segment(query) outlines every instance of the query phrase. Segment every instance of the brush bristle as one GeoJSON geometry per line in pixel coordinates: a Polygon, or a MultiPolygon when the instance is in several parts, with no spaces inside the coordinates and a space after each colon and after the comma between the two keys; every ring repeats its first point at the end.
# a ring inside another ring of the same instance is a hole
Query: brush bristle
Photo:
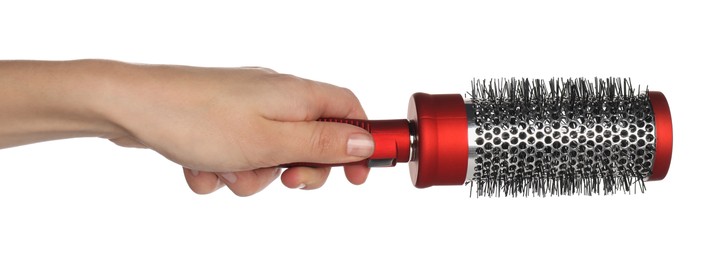
{"type": "Polygon", "coordinates": [[[645,191],[644,180],[651,174],[655,145],[655,130],[654,117],[647,91],[634,88],[629,79],[611,78],[588,80],[583,78],[571,79],[558,78],[547,81],[540,79],[512,79],[473,80],[468,104],[475,113],[469,120],[474,123],[475,160],[474,174],[467,177],[467,182],[476,196],[528,196],[613,194],[619,192],[645,191]]]}

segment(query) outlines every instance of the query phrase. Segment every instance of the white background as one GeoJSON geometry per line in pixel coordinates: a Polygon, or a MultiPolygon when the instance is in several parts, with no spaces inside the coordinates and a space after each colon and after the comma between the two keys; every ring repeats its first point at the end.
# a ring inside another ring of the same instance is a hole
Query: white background
{"type": "Polygon", "coordinates": [[[183,1],[118,1],[107,5],[98,1],[4,1],[0,3],[0,59],[50,59],[102,58],[145,63],[169,63],[202,66],[260,66],[353,89],[372,119],[404,118],[411,93],[465,93],[472,77],[567,77],[622,76],[667,95],[674,119],[675,143],[671,169],[665,181],[649,182],[646,194],[591,197],[469,199],[467,187],[413,188],[410,182],[407,166],[374,170],[364,186],[350,186],[338,168],[323,188],[315,191],[289,190],[277,182],[253,197],[238,198],[226,189],[205,197],[192,194],[185,184],[179,167],[150,151],[120,148],[102,139],[63,140],[0,150],[0,259],[62,258],[83,259],[184,258],[188,259],[265,258],[369,259],[373,258],[550,259],[708,259],[712,216],[709,212],[712,178],[709,155],[710,81],[710,8],[701,1],[673,1],[669,3],[609,1],[576,4],[571,1],[534,1],[483,3],[355,1],[347,4],[334,1],[250,1],[178,3],[183,1]]]}

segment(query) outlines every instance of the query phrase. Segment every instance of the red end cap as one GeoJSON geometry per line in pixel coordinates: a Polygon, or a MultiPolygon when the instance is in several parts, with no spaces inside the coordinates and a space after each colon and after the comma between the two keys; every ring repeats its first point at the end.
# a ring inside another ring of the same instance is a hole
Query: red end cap
{"type": "Polygon", "coordinates": [[[409,164],[411,176],[414,185],[419,188],[423,188],[435,185],[462,185],[466,178],[468,159],[468,141],[467,120],[464,101],[460,95],[454,94],[433,95],[422,93],[417,93],[412,96],[409,106],[408,118],[414,126],[417,134],[414,146],[414,157],[409,164]]]}
{"type": "Polygon", "coordinates": [[[666,175],[668,171],[671,159],[673,143],[673,135],[671,113],[666,99],[662,92],[650,91],[649,96],[654,115],[656,136],[656,149],[653,166],[652,173],[648,180],[662,180],[666,175]]]}

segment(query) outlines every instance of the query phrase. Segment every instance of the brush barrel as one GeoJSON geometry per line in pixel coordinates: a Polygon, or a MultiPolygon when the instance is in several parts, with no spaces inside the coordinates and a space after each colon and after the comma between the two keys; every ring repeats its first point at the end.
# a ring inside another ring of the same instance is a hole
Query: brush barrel
{"type": "Polygon", "coordinates": [[[619,190],[628,192],[635,188],[645,189],[643,181],[664,179],[669,168],[672,150],[672,123],[668,102],[662,93],[653,91],[636,94],[632,91],[623,92],[608,85],[598,90],[570,87],[562,93],[548,93],[542,88],[516,88],[523,93],[507,95],[500,93],[495,97],[482,95],[464,100],[460,95],[431,95],[423,93],[415,93],[410,100],[408,116],[412,134],[410,167],[411,179],[416,187],[423,188],[435,185],[458,185],[470,183],[478,195],[519,194],[529,195],[572,194],[614,193],[619,190]],[[520,96],[525,94],[523,90],[531,91],[525,99],[520,96]]]}
{"type": "Polygon", "coordinates": [[[644,181],[664,179],[669,167],[672,149],[672,126],[669,108],[664,96],[661,92],[635,91],[628,80],[612,79],[600,79],[590,82],[583,79],[553,80],[548,83],[542,80],[530,81],[513,79],[486,84],[479,82],[473,82],[472,98],[466,102],[469,123],[470,159],[474,159],[466,178],[473,188],[473,193],[479,196],[533,195],[537,196],[590,194],[645,191],[644,181]]]}

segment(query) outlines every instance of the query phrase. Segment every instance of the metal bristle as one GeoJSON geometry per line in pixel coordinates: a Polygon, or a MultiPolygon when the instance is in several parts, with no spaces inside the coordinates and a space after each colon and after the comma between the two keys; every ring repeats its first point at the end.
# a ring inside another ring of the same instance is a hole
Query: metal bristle
{"type": "Polygon", "coordinates": [[[475,112],[470,121],[474,122],[475,164],[474,174],[466,178],[475,196],[521,196],[580,195],[627,193],[645,190],[644,180],[651,174],[655,150],[655,130],[654,117],[647,91],[634,88],[629,79],[613,78],[596,78],[592,81],[582,78],[556,78],[550,80],[505,78],[485,80],[473,79],[468,103],[475,112]]]}

